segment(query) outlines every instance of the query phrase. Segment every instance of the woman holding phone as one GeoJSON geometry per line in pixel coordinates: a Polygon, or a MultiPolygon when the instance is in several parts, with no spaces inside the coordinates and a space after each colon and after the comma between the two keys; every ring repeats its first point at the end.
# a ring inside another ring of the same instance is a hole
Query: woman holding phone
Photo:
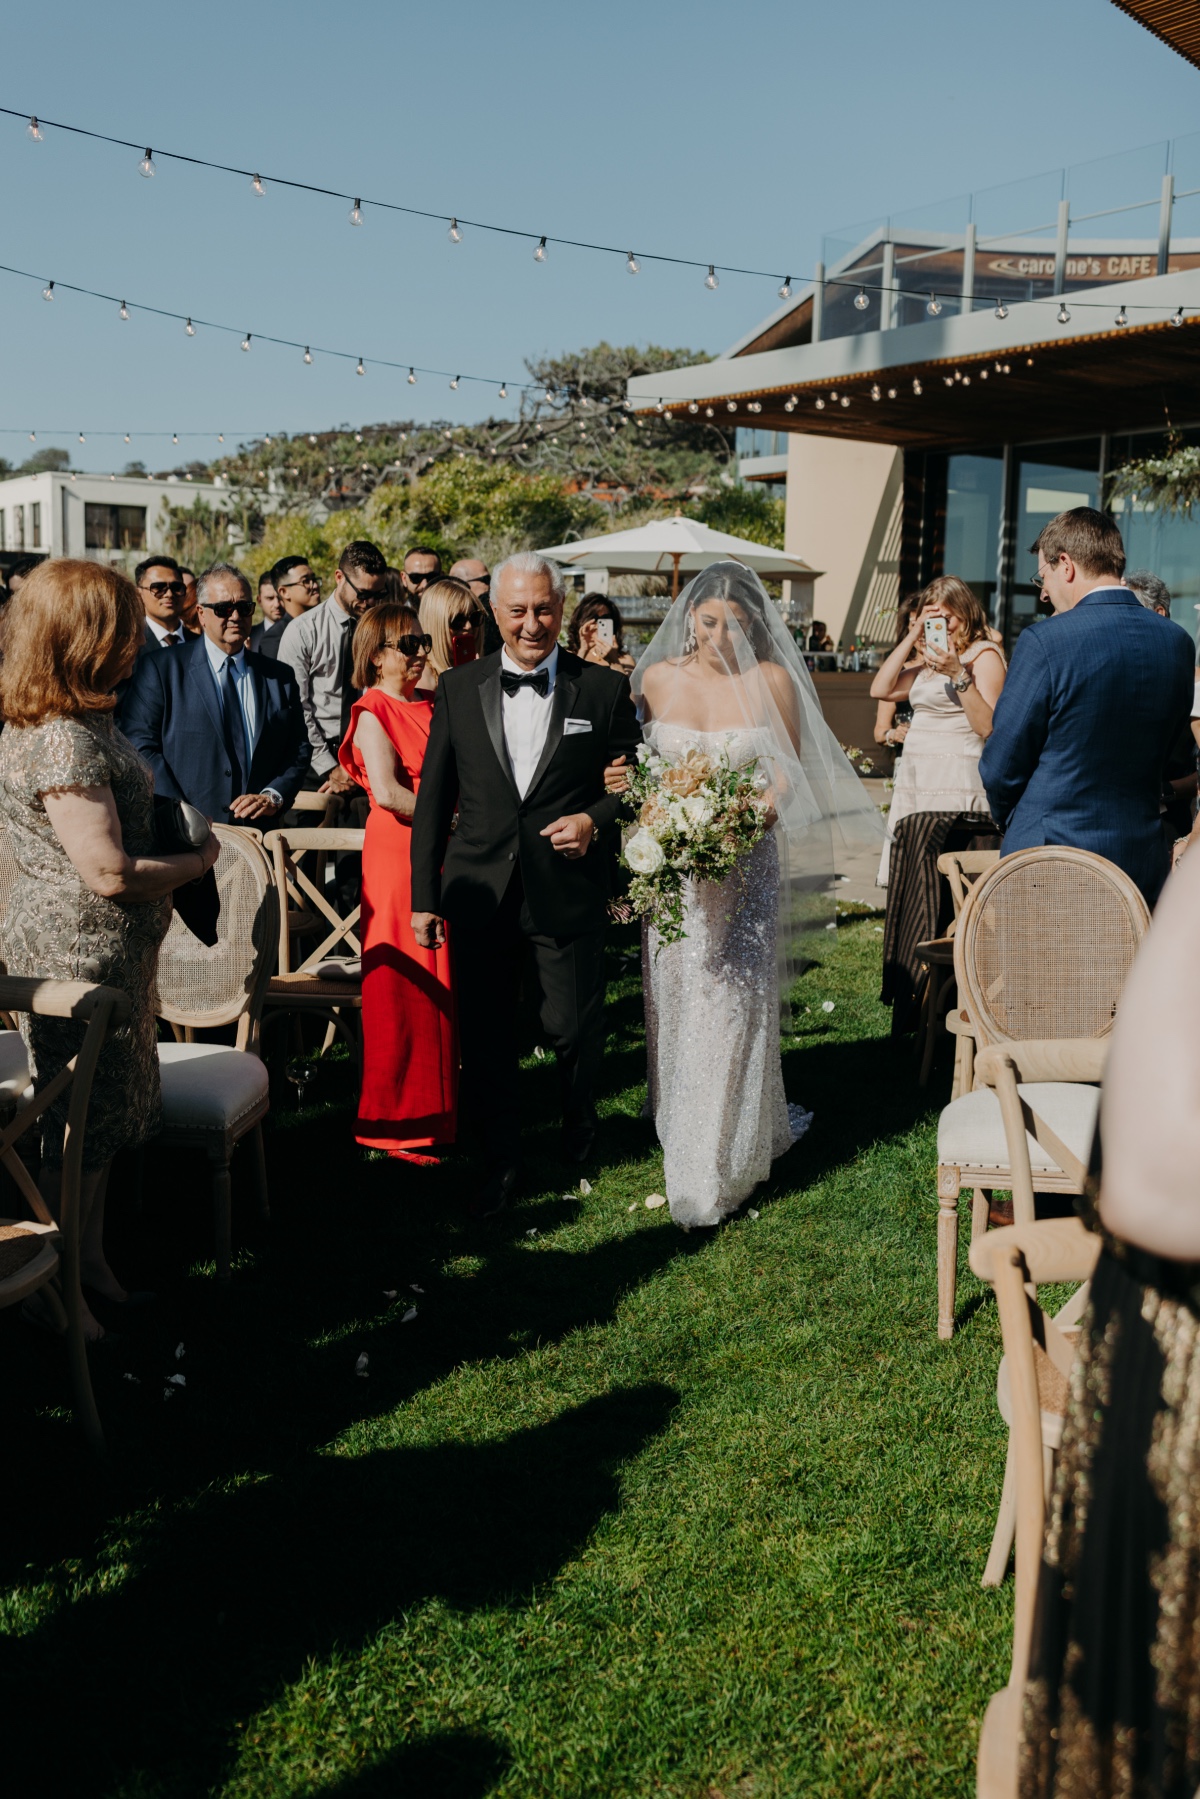
{"type": "Polygon", "coordinates": [[[567,648],[584,660],[606,665],[624,674],[631,674],[636,663],[623,646],[623,622],[618,607],[603,594],[585,594],[574,610],[568,626],[567,648]]]}

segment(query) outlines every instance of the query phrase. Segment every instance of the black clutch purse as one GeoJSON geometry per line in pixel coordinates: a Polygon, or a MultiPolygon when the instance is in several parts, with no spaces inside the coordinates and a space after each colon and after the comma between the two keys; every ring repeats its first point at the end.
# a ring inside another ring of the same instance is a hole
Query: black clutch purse
{"type": "MultiPolygon", "coordinates": [[[[208,819],[196,808],[185,802],[156,796],[153,802],[155,843],[160,855],[180,854],[202,849],[213,834],[208,819]]],[[[214,868],[209,868],[201,878],[175,889],[173,896],[174,907],[184,925],[205,945],[211,947],[218,941],[218,923],[220,904],[214,868]]]]}

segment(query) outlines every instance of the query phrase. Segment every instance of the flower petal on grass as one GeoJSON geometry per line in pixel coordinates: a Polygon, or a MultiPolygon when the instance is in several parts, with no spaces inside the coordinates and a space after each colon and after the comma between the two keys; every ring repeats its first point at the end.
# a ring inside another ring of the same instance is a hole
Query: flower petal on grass
{"type": "Polygon", "coordinates": [[[420,1295],[424,1295],[425,1289],[417,1283],[410,1283],[410,1289],[411,1291],[420,1295]]]}
{"type": "Polygon", "coordinates": [[[545,1058],[545,1050],[543,1046],[539,1045],[534,1048],[533,1054],[535,1059],[542,1060],[545,1058]]]}
{"type": "Polygon", "coordinates": [[[660,1194],[650,1194],[645,1199],[644,1204],[646,1209],[658,1209],[666,1205],[667,1201],[665,1196],[660,1194]]]}
{"type": "Polygon", "coordinates": [[[186,1378],[183,1374],[177,1373],[167,1378],[169,1385],[180,1387],[186,1387],[186,1378]]]}
{"type": "Polygon", "coordinates": [[[390,1302],[396,1300],[398,1294],[398,1290],[392,1289],[387,1290],[383,1290],[383,1297],[390,1302]]]}
{"type": "Polygon", "coordinates": [[[579,1186],[579,1191],[581,1195],[586,1196],[590,1195],[593,1190],[590,1182],[585,1179],[581,1179],[579,1186]]]}
{"type": "Polygon", "coordinates": [[[751,1220],[757,1221],[760,1217],[759,1211],[750,1207],[747,1213],[747,1217],[751,1220]]]}
{"type": "Polygon", "coordinates": [[[367,1352],[361,1352],[358,1357],[355,1366],[355,1374],[360,1378],[368,1378],[369,1358],[367,1352]]]}
{"type": "Polygon", "coordinates": [[[526,1230],[525,1235],[527,1239],[531,1239],[536,1238],[539,1234],[537,1227],[531,1227],[526,1230]]]}
{"type": "Polygon", "coordinates": [[[821,1007],[822,1011],[828,1014],[835,1010],[835,1002],[828,1000],[822,1002],[821,1007]]]}
{"type": "Polygon", "coordinates": [[[413,1321],[418,1315],[416,1306],[409,1306],[402,1316],[401,1323],[407,1323],[413,1321]]]}

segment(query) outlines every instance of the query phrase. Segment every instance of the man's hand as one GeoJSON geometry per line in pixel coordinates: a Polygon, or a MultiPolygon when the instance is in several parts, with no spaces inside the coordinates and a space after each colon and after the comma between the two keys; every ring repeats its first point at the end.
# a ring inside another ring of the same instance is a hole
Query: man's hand
{"type": "Polygon", "coordinates": [[[411,916],[411,927],[418,946],[427,950],[432,950],[442,946],[445,941],[445,928],[444,921],[439,915],[428,912],[414,912],[411,916]]]}
{"type": "Polygon", "coordinates": [[[356,781],[338,764],[330,773],[325,781],[318,790],[321,793],[347,794],[356,790],[358,785],[356,781]]]}
{"type": "Polygon", "coordinates": [[[230,811],[234,817],[244,821],[273,817],[280,809],[276,802],[266,794],[244,794],[231,802],[230,811]]]}
{"type": "Polygon", "coordinates": [[[603,777],[606,792],[610,794],[621,794],[629,790],[630,777],[626,755],[620,755],[605,767],[603,777]]]}
{"type": "Polygon", "coordinates": [[[595,824],[589,814],[582,813],[560,817],[540,832],[541,836],[550,838],[553,848],[569,859],[580,859],[586,854],[595,832],[595,824]]]}

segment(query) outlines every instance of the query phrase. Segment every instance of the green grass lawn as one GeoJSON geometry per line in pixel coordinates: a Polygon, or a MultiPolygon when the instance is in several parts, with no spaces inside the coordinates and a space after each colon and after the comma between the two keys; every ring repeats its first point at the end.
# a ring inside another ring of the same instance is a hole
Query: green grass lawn
{"type": "Polygon", "coordinates": [[[1000,1338],[993,1305],[963,1266],[957,1339],[935,1339],[935,1123],[949,1068],[923,1094],[876,998],[881,937],[871,919],[844,923],[805,979],[784,1065],[789,1095],[816,1110],[814,1125],[746,1215],[714,1233],[684,1234],[643,1198],[662,1189],[661,1155],[646,1121],[639,981],[615,944],[602,1140],[586,1197],[555,1166],[554,1063],[531,1058],[523,1080],[538,1150],[526,1198],[495,1222],[467,1218],[465,1163],[415,1171],[353,1149],[348,1064],[325,1065],[302,1114],[281,1099],[269,1140],[274,1222],[255,1224],[247,1169],[234,1173],[239,1267],[228,1311],[216,1306],[203,1162],[148,1156],[143,1214],[116,1203],[114,1261],[161,1294],[154,1325],[96,1356],[97,1389],[115,1464],[107,1485],[92,1475],[70,1425],[60,1347],[0,1318],[5,1513],[0,1644],[6,1790],[123,1799],[186,1795],[428,1795],[433,1799],[672,1795],[681,1799],[972,1794],[977,1726],[989,1694],[1006,1679],[1012,1596],[979,1588],[1003,1470],[1003,1433],[993,1397],[1000,1338]]]}

